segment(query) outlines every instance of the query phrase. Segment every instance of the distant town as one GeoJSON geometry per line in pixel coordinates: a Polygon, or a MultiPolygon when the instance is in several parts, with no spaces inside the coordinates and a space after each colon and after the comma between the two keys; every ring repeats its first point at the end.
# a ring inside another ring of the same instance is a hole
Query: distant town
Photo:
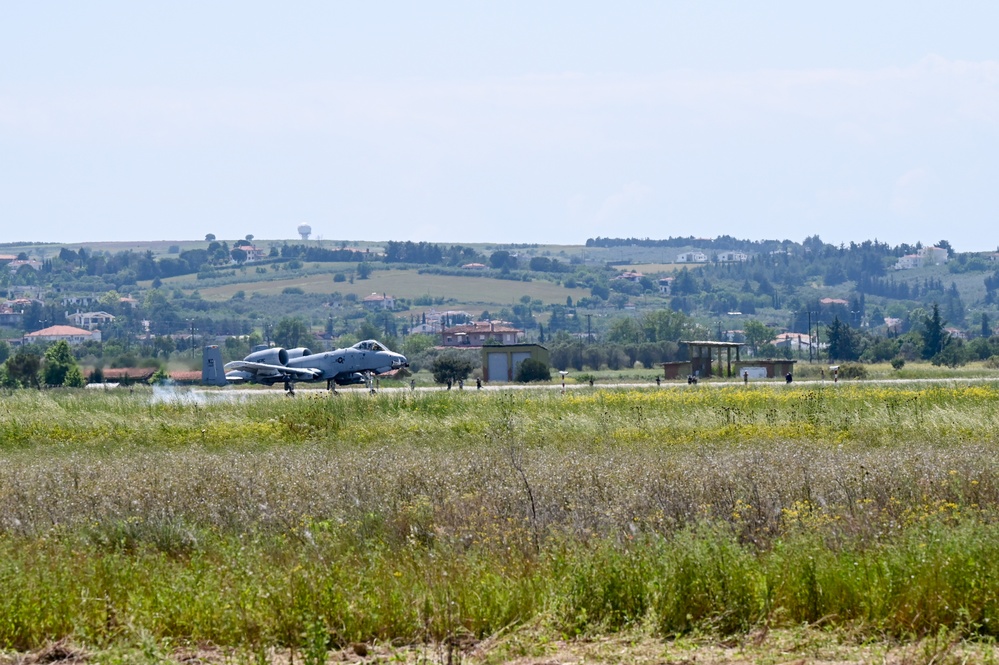
{"type": "Polygon", "coordinates": [[[373,337],[408,356],[417,375],[443,353],[467,353],[475,375],[482,379],[482,347],[529,343],[543,346],[552,369],[576,372],[631,369],[657,370],[668,379],[670,363],[691,363],[690,340],[737,344],[741,358],[817,362],[966,364],[999,360],[995,323],[999,318],[999,252],[956,253],[946,240],[892,246],[871,240],[834,247],[815,236],[799,242],[785,240],[592,238],[582,245],[456,245],[403,241],[335,241],[310,239],[311,228],[303,224],[289,240],[221,239],[210,233],[202,240],[147,243],[9,243],[0,246],[0,356],[4,386],[67,385],[65,373],[40,378],[46,352],[56,344],[71,351],[72,383],[166,379],[197,382],[201,347],[220,344],[227,360],[242,358],[260,344],[330,350],[373,337]]]}

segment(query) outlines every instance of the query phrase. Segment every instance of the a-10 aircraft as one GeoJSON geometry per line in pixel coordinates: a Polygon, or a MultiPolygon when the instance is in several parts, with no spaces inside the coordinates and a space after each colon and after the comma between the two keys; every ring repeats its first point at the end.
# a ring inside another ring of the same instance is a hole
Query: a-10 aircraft
{"type": "Polygon", "coordinates": [[[259,348],[242,360],[229,362],[223,366],[221,350],[217,345],[206,346],[203,355],[202,384],[223,386],[232,383],[258,383],[270,386],[281,382],[288,394],[294,394],[294,382],[314,382],[326,380],[328,390],[335,392],[335,386],[364,383],[373,375],[407,367],[409,363],[404,355],[392,352],[376,340],[364,340],[350,347],[327,352],[313,353],[307,348],[286,349],[278,347],[259,348]]]}

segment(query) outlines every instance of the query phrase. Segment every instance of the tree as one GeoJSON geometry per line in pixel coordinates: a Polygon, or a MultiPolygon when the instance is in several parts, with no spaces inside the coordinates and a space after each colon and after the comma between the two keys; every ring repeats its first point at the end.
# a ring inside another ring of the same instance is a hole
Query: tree
{"type": "Polygon", "coordinates": [[[511,255],[509,251],[503,250],[497,250],[491,254],[489,259],[490,265],[493,269],[502,270],[510,270],[518,268],[518,262],[517,258],[511,255]]]}
{"type": "Polygon", "coordinates": [[[641,324],[644,334],[644,340],[648,342],[678,342],[684,339],[695,339],[701,332],[695,322],[684,313],[670,310],[663,309],[647,313],[641,318],[641,324]]]}
{"type": "Polygon", "coordinates": [[[10,347],[9,343],[5,340],[0,340],[0,365],[4,362],[9,358],[10,354],[10,347]]]}
{"type": "Polygon", "coordinates": [[[20,386],[40,388],[39,371],[41,364],[41,359],[33,349],[22,346],[15,355],[9,358],[5,364],[8,376],[20,386]]]}
{"type": "Polygon", "coordinates": [[[205,241],[210,243],[215,241],[216,239],[216,235],[212,233],[209,233],[205,235],[205,241]]]}
{"type": "Polygon", "coordinates": [[[439,384],[443,384],[449,381],[454,382],[465,379],[471,372],[473,368],[471,360],[461,354],[454,352],[447,352],[437,357],[431,365],[431,369],[435,382],[439,384]]]}
{"type": "Polygon", "coordinates": [[[761,346],[772,343],[776,336],[775,331],[758,320],[754,319],[747,322],[744,326],[744,333],[747,344],[752,348],[754,355],[758,353],[761,346]]]}
{"type": "Polygon", "coordinates": [[[645,340],[644,332],[641,325],[632,317],[624,317],[615,319],[606,335],[606,340],[611,343],[624,344],[638,344],[645,340]]]}
{"type": "Polygon", "coordinates": [[[363,262],[358,264],[357,269],[357,273],[358,279],[364,280],[369,278],[369,276],[372,270],[371,266],[367,262],[363,262]]]}
{"type": "Polygon", "coordinates": [[[826,330],[826,339],[828,355],[831,360],[848,361],[857,360],[860,352],[859,343],[856,332],[851,329],[849,325],[842,323],[837,315],[830,326],[826,330]]]}
{"type": "Polygon", "coordinates": [[[45,384],[52,386],[63,386],[69,371],[76,366],[76,362],[68,343],[64,340],[60,340],[48,348],[44,355],[44,361],[43,376],[45,384]]]}
{"type": "Polygon", "coordinates": [[[945,365],[951,368],[962,366],[966,363],[968,358],[966,348],[961,340],[950,340],[948,337],[948,341],[941,350],[930,359],[933,365],[945,365]]]}
{"type": "Polygon", "coordinates": [[[949,335],[945,329],[946,321],[941,317],[938,304],[934,303],[931,315],[924,317],[923,322],[923,336],[924,344],[922,352],[922,358],[929,360],[939,353],[942,352],[950,340],[949,335]]]}
{"type": "Polygon", "coordinates": [[[603,300],[607,300],[610,295],[610,290],[606,285],[602,284],[594,284],[591,288],[591,297],[596,298],[603,300]]]}
{"type": "Polygon", "coordinates": [[[295,348],[303,346],[308,343],[311,336],[308,325],[301,317],[285,317],[278,322],[273,332],[273,339],[278,346],[289,348],[295,348]]]}
{"type": "Polygon", "coordinates": [[[516,376],[516,381],[522,383],[551,381],[551,376],[550,369],[548,365],[538,360],[532,358],[528,358],[521,362],[518,368],[516,376]]]}
{"type": "Polygon", "coordinates": [[[242,264],[246,262],[248,255],[246,251],[240,247],[236,247],[231,250],[230,255],[234,261],[238,264],[242,264]]]}
{"type": "Polygon", "coordinates": [[[86,386],[86,380],[83,375],[82,371],[78,365],[74,364],[68,371],[64,379],[63,385],[67,387],[76,388],[81,388],[86,386]]]}

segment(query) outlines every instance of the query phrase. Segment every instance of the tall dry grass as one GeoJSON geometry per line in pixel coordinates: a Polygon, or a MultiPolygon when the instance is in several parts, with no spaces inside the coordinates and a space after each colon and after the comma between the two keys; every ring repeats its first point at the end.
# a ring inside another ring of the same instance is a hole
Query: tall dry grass
{"type": "Polygon", "coordinates": [[[644,626],[663,636],[697,630],[741,631],[753,626],[825,621],[896,635],[923,634],[945,624],[970,634],[995,634],[998,474],[995,452],[998,387],[987,385],[924,388],[839,386],[824,389],[759,386],[713,389],[492,394],[465,392],[209,401],[153,400],[150,395],[17,392],[0,401],[0,644],[24,649],[63,635],[105,645],[139,635],[245,645],[328,646],[375,639],[423,640],[485,635],[539,618],[566,635],[644,626]]]}

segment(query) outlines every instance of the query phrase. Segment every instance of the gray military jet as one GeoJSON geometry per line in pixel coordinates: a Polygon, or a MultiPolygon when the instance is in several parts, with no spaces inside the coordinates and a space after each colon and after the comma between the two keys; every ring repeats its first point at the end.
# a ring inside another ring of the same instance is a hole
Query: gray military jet
{"type": "Polygon", "coordinates": [[[328,390],[335,392],[335,386],[370,382],[372,376],[409,366],[405,356],[388,350],[385,346],[374,340],[364,340],[350,347],[327,352],[313,353],[307,348],[286,349],[278,347],[259,348],[242,360],[226,363],[223,368],[221,350],[217,345],[206,346],[203,353],[202,384],[223,386],[232,383],[257,383],[270,386],[281,382],[288,394],[294,394],[294,382],[314,382],[326,380],[328,390]]]}

